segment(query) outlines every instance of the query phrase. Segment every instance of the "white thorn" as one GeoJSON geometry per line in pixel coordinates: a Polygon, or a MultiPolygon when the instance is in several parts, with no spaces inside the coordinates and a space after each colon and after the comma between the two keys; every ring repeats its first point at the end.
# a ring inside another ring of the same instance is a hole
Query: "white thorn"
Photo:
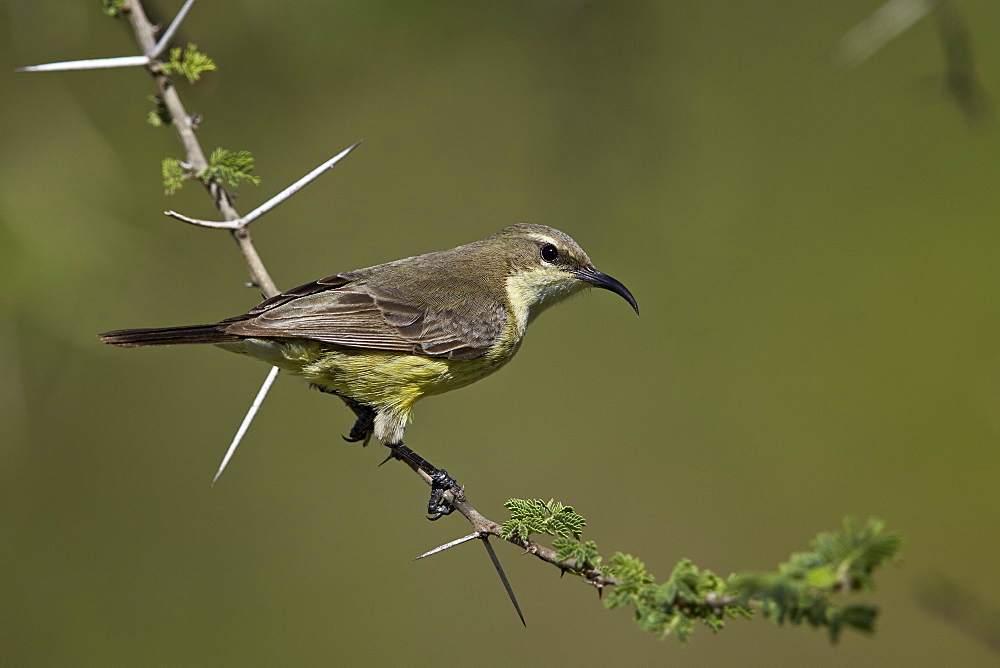
{"type": "Polygon", "coordinates": [[[335,165],[361,143],[360,141],[353,144],[300,179],[245,216],[240,220],[244,225],[251,222],[276,206],[335,165]]]}
{"type": "Polygon", "coordinates": [[[188,12],[195,0],[187,0],[177,14],[168,28],[149,55],[150,58],[157,58],[166,48],[169,42],[178,28],[185,18],[188,12]]]}
{"type": "Polygon", "coordinates": [[[254,400],[226,453],[217,472],[212,481],[212,487],[223,472],[254,418],[276,377],[280,369],[277,367],[272,367],[254,400]]]}
{"type": "Polygon", "coordinates": [[[129,56],[124,57],[58,62],[18,68],[16,71],[28,72],[47,71],[84,70],[94,69],[115,68],[135,66],[143,66],[149,63],[150,59],[146,56],[129,56]]]}
{"type": "Polygon", "coordinates": [[[482,537],[478,531],[473,533],[435,548],[419,556],[414,558],[414,560],[418,560],[445,550],[476,538],[482,537]]]}

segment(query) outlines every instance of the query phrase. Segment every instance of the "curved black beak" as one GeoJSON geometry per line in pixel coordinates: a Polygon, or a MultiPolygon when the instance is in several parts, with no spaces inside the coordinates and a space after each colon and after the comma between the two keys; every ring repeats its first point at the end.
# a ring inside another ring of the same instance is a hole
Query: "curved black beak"
{"type": "Polygon", "coordinates": [[[639,311],[636,301],[631,293],[626,286],[616,279],[604,273],[597,270],[592,266],[586,266],[572,272],[579,278],[593,285],[613,292],[619,295],[629,303],[638,315],[639,311]]]}

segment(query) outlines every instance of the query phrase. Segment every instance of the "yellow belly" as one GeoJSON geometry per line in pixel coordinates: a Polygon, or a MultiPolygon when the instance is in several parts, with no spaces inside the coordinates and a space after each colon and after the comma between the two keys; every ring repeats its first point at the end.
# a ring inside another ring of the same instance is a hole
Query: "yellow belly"
{"type": "Polygon", "coordinates": [[[351,349],[307,340],[283,340],[247,339],[239,343],[219,345],[223,349],[251,356],[301,376],[326,390],[332,390],[376,409],[375,436],[385,444],[401,443],[412,405],[421,397],[442,393],[465,386],[494,372],[512,358],[520,342],[518,337],[509,345],[498,345],[483,357],[471,360],[454,360],[424,357],[395,352],[351,349]]]}

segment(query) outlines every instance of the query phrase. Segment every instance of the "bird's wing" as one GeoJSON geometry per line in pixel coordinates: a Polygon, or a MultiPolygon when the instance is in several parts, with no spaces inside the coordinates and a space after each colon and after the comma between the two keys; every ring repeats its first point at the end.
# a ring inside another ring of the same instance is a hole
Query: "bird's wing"
{"type": "Polygon", "coordinates": [[[481,317],[484,310],[466,302],[449,300],[448,295],[429,295],[416,286],[418,297],[363,280],[355,280],[350,273],[330,277],[304,285],[267,300],[244,315],[221,322],[227,333],[248,337],[301,338],[325,342],[353,348],[395,351],[431,357],[445,357],[451,359],[475,359],[485,354],[501,334],[506,320],[506,310],[486,309],[490,317],[481,317]]]}

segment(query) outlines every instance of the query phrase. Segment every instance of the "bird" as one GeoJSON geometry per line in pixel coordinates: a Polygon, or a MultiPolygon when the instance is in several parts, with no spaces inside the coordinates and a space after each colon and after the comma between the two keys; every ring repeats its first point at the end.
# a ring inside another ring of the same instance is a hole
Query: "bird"
{"type": "Polygon", "coordinates": [[[210,324],[158,328],[113,330],[99,335],[104,344],[126,347],[208,343],[267,363],[302,377],[320,391],[339,396],[358,418],[345,440],[368,442],[373,434],[395,457],[428,474],[433,482],[428,512],[433,520],[453,510],[442,494],[448,489],[456,489],[456,481],[405,446],[402,439],[414,404],[422,398],[464,387],[497,371],[515,357],[529,324],[544,310],[591,286],[620,294],[638,314],[638,304],[629,290],[618,280],[597,270],[584,250],[566,233],[539,223],[517,223],[479,241],[322,278],[267,299],[245,313],[210,324]]]}

